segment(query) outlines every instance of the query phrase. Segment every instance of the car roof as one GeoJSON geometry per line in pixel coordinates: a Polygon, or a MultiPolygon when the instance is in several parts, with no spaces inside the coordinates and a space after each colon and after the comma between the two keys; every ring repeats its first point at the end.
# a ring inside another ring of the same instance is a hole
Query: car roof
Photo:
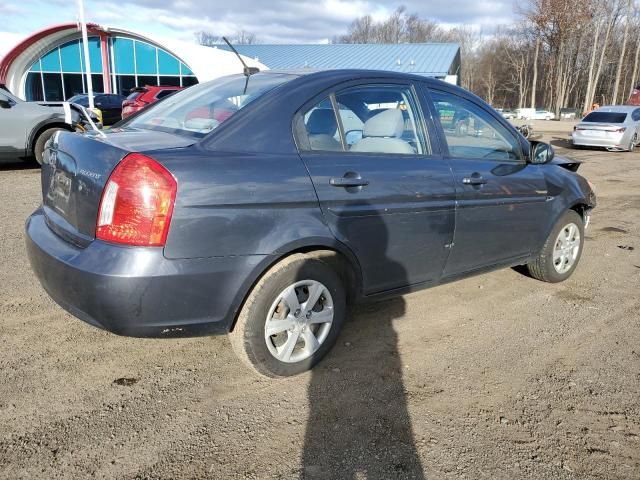
{"type": "Polygon", "coordinates": [[[621,105],[617,105],[613,106],[603,106],[593,111],[596,112],[604,112],[625,113],[630,113],[640,108],[639,106],[621,105]]]}
{"type": "Polygon", "coordinates": [[[300,77],[329,78],[340,81],[352,79],[355,80],[362,78],[377,78],[404,79],[438,84],[445,83],[434,78],[416,74],[388,71],[384,70],[354,69],[317,69],[306,68],[302,69],[277,69],[260,71],[259,74],[273,74],[288,75],[300,77]]]}

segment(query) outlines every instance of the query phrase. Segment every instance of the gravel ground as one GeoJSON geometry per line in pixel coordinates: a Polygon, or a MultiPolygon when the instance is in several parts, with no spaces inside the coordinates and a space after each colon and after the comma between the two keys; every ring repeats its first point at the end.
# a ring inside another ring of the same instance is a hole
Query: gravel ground
{"type": "Polygon", "coordinates": [[[39,170],[11,165],[0,168],[0,478],[208,478],[225,479],[434,478],[509,479],[640,478],[640,169],[640,154],[565,149],[570,123],[536,121],[536,128],[563,153],[585,161],[580,171],[596,185],[599,201],[587,238],[581,264],[570,281],[557,285],[543,284],[509,269],[355,309],[332,354],[312,372],[291,379],[274,381],[256,376],[235,358],[225,337],[172,340],[125,339],[93,328],[69,316],[46,296],[28,267],[23,241],[23,221],[39,202],[39,170]]]}

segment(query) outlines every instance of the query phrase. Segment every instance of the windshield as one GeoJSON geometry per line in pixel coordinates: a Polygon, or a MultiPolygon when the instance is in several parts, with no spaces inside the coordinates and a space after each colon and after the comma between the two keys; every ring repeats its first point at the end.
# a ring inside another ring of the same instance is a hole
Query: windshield
{"type": "Polygon", "coordinates": [[[255,74],[248,78],[243,75],[228,76],[209,82],[193,86],[177,93],[156,104],[137,116],[124,125],[130,127],[164,131],[198,137],[202,137],[209,133],[240,110],[265,93],[296,77],[289,74],[255,74]]]}
{"type": "Polygon", "coordinates": [[[596,111],[588,114],[582,121],[585,122],[610,123],[616,123],[614,124],[623,123],[625,121],[627,114],[623,112],[610,112],[596,111]]]}
{"type": "Polygon", "coordinates": [[[77,104],[86,107],[88,107],[88,96],[86,95],[78,95],[71,97],[68,101],[68,102],[77,104]]]}

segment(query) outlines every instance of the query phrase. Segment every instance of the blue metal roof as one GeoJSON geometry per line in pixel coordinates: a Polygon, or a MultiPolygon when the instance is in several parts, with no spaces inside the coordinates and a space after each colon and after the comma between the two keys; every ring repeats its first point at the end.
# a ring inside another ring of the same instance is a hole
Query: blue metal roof
{"type": "MultiPolygon", "coordinates": [[[[344,68],[384,70],[436,77],[443,77],[448,74],[458,74],[455,63],[459,62],[459,45],[450,43],[423,43],[419,44],[268,44],[234,45],[240,54],[257,60],[272,69],[297,69],[302,68],[325,69],[339,69],[344,68]]],[[[218,48],[229,50],[227,45],[219,45],[218,48]]]]}

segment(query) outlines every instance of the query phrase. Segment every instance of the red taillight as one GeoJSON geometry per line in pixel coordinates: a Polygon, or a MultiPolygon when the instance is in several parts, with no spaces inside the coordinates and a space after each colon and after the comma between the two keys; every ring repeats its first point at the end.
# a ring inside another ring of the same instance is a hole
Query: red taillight
{"type": "Polygon", "coordinates": [[[164,246],[168,234],[177,188],[176,180],[164,167],[150,157],[137,153],[131,153],[121,161],[111,175],[103,192],[98,213],[96,232],[96,239],[121,244],[141,246],[164,246]]]}

